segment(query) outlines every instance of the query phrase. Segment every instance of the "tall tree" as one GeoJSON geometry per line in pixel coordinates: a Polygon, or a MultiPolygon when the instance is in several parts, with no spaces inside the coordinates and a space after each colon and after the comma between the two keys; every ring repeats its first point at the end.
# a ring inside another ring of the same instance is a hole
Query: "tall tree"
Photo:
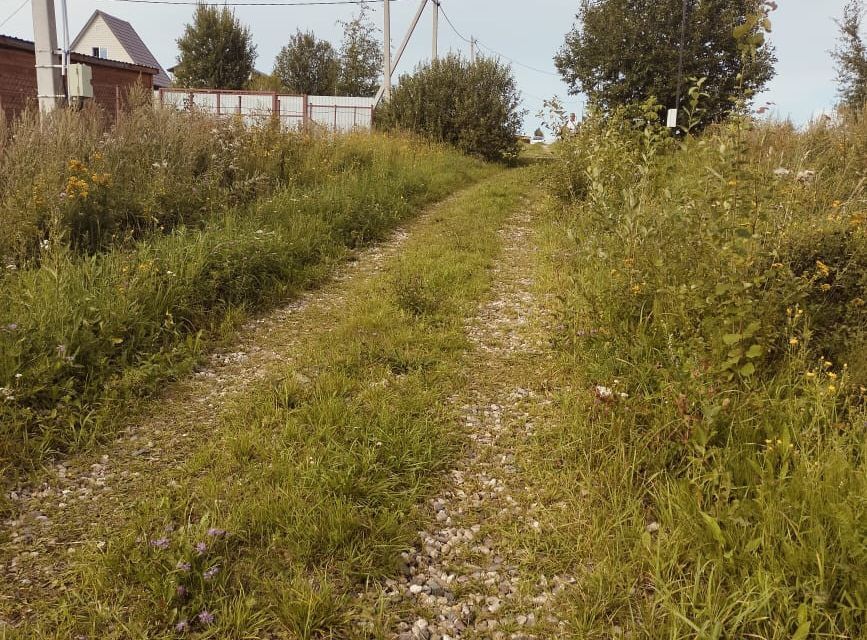
{"type": "Polygon", "coordinates": [[[687,10],[682,78],[707,78],[703,89],[708,95],[702,103],[702,124],[720,119],[736,107],[738,90],[752,95],[762,90],[773,77],[775,58],[773,48],[761,39],[766,25],[763,21],[748,22],[749,17],[764,14],[769,4],[762,0],[582,0],[575,25],[555,59],[555,64],[573,94],[582,92],[603,109],[642,102],[654,96],[663,106],[674,107],[677,100],[683,7],[685,1],[687,10]],[[754,55],[747,56],[745,65],[742,46],[745,37],[753,38],[757,44],[754,55]],[[749,24],[748,33],[735,37],[735,28],[749,24]]]}
{"type": "Polygon", "coordinates": [[[285,45],[276,57],[273,75],[277,77],[287,89],[295,93],[313,95],[333,95],[336,90],[339,71],[339,61],[333,46],[328,41],[317,39],[313,32],[303,32],[299,30],[290,39],[289,43],[285,45]]]}
{"type": "Polygon", "coordinates": [[[340,51],[340,67],[337,86],[338,94],[352,96],[369,96],[375,94],[380,84],[381,73],[383,62],[383,45],[379,37],[380,31],[369,18],[369,7],[362,3],[358,16],[347,22],[340,22],[344,29],[343,39],[340,51]]]}
{"type": "Polygon", "coordinates": [[[193,88],[242,89],[250,79],[257,53],[249,29],[241,23],[227,7],[220,8],[210,5],[200,4],[196,8],[192,23],[187,25],[183,34],[177,41],[180,54],[174,71],[177,84],[193,88]]]}
{"type": "Polygon", "coordinates": [[[838,23],[841,33],[839,43],[832,55],[837,63],[838,81],[838,93],[843,106],[858,111],[864,108],[867,103],[867,51],[861,33],[862,20],[864,13],[864,5],[863,0],[849,0],[844,9],[843,17],[838,23]]]}

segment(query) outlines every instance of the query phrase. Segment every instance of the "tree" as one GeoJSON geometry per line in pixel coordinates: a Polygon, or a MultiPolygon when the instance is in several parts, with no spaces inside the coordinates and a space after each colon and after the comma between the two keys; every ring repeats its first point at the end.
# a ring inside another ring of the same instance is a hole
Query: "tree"
{"type": "Polygon", "coordinates": [[[399,129],[411,131],[438,141],[450,143],[465,152],[491,160],[500,160],[514,157],[518,151],[517,137],[524,113],[520,108],[520,95],[510,68],[495,60],[481,57],[475,63],[471,63],[453,53],[445,57],[418,67],[413,74],[402,75],[390,101],[382,105],[377,113],[376,121],[385,129],[399,129]]]}
{"type": "Polygon", "coordinates": [[[303,32],[299,30],[294,34],[276,57],[273,75],[277,77],[288,90],[298,94],[319,95],[333,95],[336,90],[339,68],[337,55],[331,43],[319,39],[311,32],[303,32]]]}
{"type": "Polygon", "coordinates": [[[192,23],[187,25],[183,35],[177,40],[180,56],[174,71],[177,84],[190,88],[242,89],[249,81],[257,54],[249,29],[242,25],[229,9],[200,4],[196,8],[192,23]]]}
{"type": "Polygon", "coordinates": [[[861,35],[861,25],[864,12],[864,5],[863,0],[849,0],[844,9],[843,18],[838,23],[841,32],[839,44],[832,54],[837,64],[838,80],[838,92],[842,105],[855,111],[860,111],[867,103],[867,51],[861,35]]]}
{"type": "Polygon", "coordinates": [[[370,96],[375,94],[380,84],[381,72],[383,64],[383,46],[379,36],[379,31],[368,17],[369,8],[363,3],[358,15],[349,22],[341,22],[344,32],[340,52],[340,67],[338,77],[337,90],[339,95],[358,96],[370,96]]]}
{"type": "Polygon", "coordinates": [[[254,70],[246,86],[246,90],[253,91],[265,92],[284,93],[287,91],[280,79],[273,75],[254,70]]]}
{"type": "MultiPolygon", "coordinates": [[[[683,78],[706,78],[700,126],[722,119],[737,106],[739,92],[749,97],[762,90],[773,77],[775,58],[773,48],[763,40],[764,30],[769,24],[762,20],[749,20],[750,16],[764,16],[770,4],[760,0],[582,0],[575,25],[555,58],[555,64],[573,94],[584,92],[592,102],[606,111],[621,105],[639,104],[654,96],[662,105],[673,108],[676,104],[682,21],[683,1],[687,2],[687,27],[685,32],[683,78]],[[741,46],[747,38],[756,42],[755,55],[745,56],[741,46]],[[736,38],[735,29],[746,24],[748,32],[736,38]]],[[[681,98],[687,97],[685,87],[681,98]]]]}

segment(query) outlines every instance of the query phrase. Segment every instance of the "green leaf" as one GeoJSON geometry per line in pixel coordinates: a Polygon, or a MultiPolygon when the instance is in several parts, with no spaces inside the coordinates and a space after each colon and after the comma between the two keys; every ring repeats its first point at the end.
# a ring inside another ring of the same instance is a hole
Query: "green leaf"
{"type": "Polygon", "coordinates": [[[723,341],[727,346],[731,346],[741,341],[744,335],[740,334],[734,334],[730,333],[723,336],[723,341]]]}
{"type": "Polygon", "coordinates": [[[701,515],[714,539],[718,543],[721,548],[725,548],[725,540],[720,525],[714,517],[702,511],[701,515]]]}
{"type": "Polygon", "coordinates": [[[808,637],[811,626],[811,622],[809,620],[801,624],[800,624],[795,633],[792,637],[792,640],[804,640],[808,637]]]}
{"type": "Polygon", "coordinates": [[[752,363],[746,363],[739,371],[740,375],[744,377],[750,377],[755,373],[756,369],[755,365],[752,363]]]}
{"type": "Polygon", "coordinates": [[[761,357],[764,353],[764,348],[758,344],[754,344],[748,349],[746,353],[746,358],[753,359],[761,357]]]}

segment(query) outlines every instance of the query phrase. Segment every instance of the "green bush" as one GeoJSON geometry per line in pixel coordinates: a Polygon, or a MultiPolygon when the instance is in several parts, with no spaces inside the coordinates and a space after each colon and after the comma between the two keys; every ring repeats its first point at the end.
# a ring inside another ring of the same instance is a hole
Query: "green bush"
{"type": "Polygon", "coordinates": [[[453,54],[418,67],[413,74],[403,74],[390,99],[377,110],[376,119],[378,126],[386,130],[403,130],[412,132],[440,142],[452,144],[463,152],[494,161],[515,158],[518,152],[517,136],[520,130],[523,113],[520,109],[520,95],[510,68],[493,59],[481,58],[471,63],[453,54]]]}

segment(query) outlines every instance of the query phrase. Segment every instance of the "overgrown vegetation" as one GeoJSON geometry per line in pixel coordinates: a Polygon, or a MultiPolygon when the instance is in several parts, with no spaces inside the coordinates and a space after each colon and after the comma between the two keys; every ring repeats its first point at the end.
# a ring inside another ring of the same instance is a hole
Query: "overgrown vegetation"
{"type": "Polygon", "coordinates": [[[389,101],[384,103],[376,112],[376,122],[382,129],[413,132],[439,142],[449,143],[466,153],[495,161],[514,158],[518,152],[517,138],[524,113],[520,108],[520,95],[510,68],[496,60],[482,57],[472,63],[455,54],[450,55],[418,67],[413,74],[403,74],[389,101]]]}
{"type": "Polygon", "coordinates": [[[561,353],[561,384],[581,390],[560,397],[560,423],[547,428],[538,447],[554,463],[549,484],[574,478],[546,549],[554,572],[578,565],[589,567],[569,604],[577,638],[748,637],[766,638],[861,637],[867,621],[867,478],[864,459],[867,379],[867,201],[863,190],[867,129],[859,119],[815,123],[802,133],[787,124],[760,124],[741,118],[678,144],[654,123],[637,129],[633,117],[592,115],[576,135],[559,144],[559,160],[550,166],[550,185],[556,197],[547,237],[553,262],[549,285],[561,298],[561,329],[553,337],[561,353]]]}
{"type": "Polygon", "coordinates": [[[72,557],[73,570],[62,579],[74,587],[34,604],[26,624],[9,630],[10,638],[73,637],[86,633],[106,639],[136,637],[169,638],[188,633],[203,637],[369,637],[385,632],[382,612],[358,611],[352,597],[370,581],[393,573],[398,556],[416,534],[416,505],[437,486],[438,473],[458,448],[447,398],[460,388],[467,371],[460,365],[468,345],[463,323],[490,284],[490,264],[501,248],[497,230],[526,193],[531,175],[511,172],[468,190],[428,218],[383,273],[354,285],[347,295],[345,314],[323,328],[312,327],[293,362],[279,377],[234,405],[187,463],[178,469],[165,469],[153,495],[142,496],[135,509],[126,508],[104,523],[103,544],[82,546],[72,557]]]}
{"type": "Polygon", "coordinates": [[[55,451],[78,448],[111,431],[108,413],[117,414],[120,399],[148,393],[163,379],[189,367],[207,340],[231,328],[226,322],[315,281],[333,261],[350,249],[378,239],[418,208],[491,171],[451,150],[406,138],[374,136],[316,137],[282,132],[269,121],[253,127],[198,115],[156,110],[147,104],[128,115],[109,133],[94,114],[59,113],[41,124],[30,116],[0,131],[0,216],[4,221],[0,300],[0,468],[6,474],[26,467],[55,451]]]}

